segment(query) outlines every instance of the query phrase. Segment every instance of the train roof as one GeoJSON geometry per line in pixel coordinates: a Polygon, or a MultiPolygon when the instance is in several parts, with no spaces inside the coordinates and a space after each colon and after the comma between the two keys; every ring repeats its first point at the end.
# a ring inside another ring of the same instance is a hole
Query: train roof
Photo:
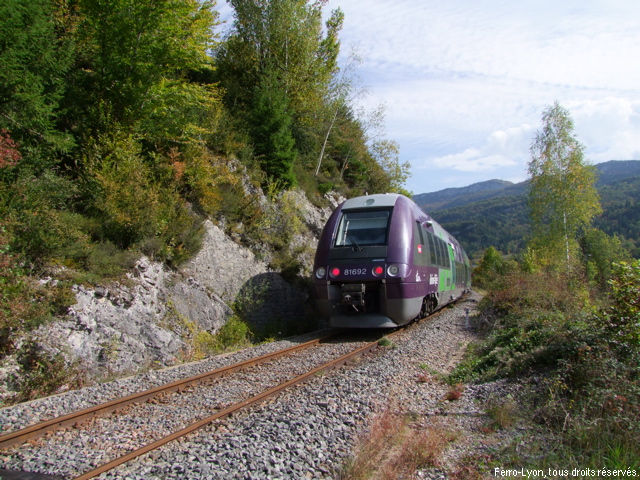
{"type": "Polygon", "coordinates": [[[341,206],[342,210],[395,207],[399,199],[401,199],[400,205],[404,208],[408,208],[414,211],[416,216],[426,221],[435,234],[449,243],[456,245],[460,248],[464,256],[467,256],[458,241],[428,214],[421,209],[413,200],[403,195],[395,193],[384,193],[382,194],[374,194],[356,197],[346,200],[341,206]]]}
{"type": "Polygon", "coordinates": [[[401,195],[397,194],[386,193],[384,194],[375,194],[356,197],[346,200],[342,206],[343,209],[350,209],[374,207],[391,207],[395,206],[396,200],[401,195]]]}

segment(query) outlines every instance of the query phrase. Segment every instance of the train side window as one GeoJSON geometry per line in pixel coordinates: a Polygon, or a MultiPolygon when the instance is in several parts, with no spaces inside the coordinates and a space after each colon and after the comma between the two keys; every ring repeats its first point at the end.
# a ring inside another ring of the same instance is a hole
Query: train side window
{"type": "Polygon", "coordinates": [[[450,248],[448,243],[444,242],[445,254],[445,267],[450,268],[451,268],[451,253],[450,248]]]}
{"type": "Polygon", "coordinates": [[[432,263],[430,259],[433,249],[429,242],[430,238],[430,233],[426,230],[424,226],[420,224],[418,224],[421,236],[422,243],[422,247],[423,265],[428,265],[432,263]]]}
{"type": "Polygon", "coordinates": [[[443,265],[446,269],[450,267],[449,262],[449,251],[448,246],[446,242],[442,241],[443,257],[443,265]]]}
{"type": "Polygon", "coordinates": [[[416,237],[417,243],[423,245],[425,244],[425,240],[421,226],[419,221],[416,221],[416,233],[417,233],[416,237]]]}
{"type": "Polygon", "coordinates": [[[436,240],[437,250],[437,263],[440,267],[444,266],[444,258],[442,240],[436,237],[435,240],[436,240]]]}
{"type": "Polygon", "coordinates": [[[432,233],[428,232],[425,233],[427,233],[427,237],[429,248],[430,265],[437,265],[437,252],[435,244],[435,239],[432,233]]]}
{"type": "Polygon", "coordinates": [[[421,228],[419,221],[416,221],[414,225],[414,264],[421,266],[427,265],[427,257],[426,252],[427,248],[425,244],[425,240],[421,228]],[[420,248],[417,247],[420,246],[420,248]]]}
{"type": "Polygon", "coordinates": [[[446,243],[441,239],[439,239],[439,243],[441,254],[441,261],[440,265],[445,268],[449,268],[449,256],[448,247],[446,243]]]}

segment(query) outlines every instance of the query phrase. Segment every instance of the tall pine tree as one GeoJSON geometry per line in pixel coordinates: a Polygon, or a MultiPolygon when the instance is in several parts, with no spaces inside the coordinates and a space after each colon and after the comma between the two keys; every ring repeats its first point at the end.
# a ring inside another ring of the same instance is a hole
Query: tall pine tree
{"type": "Polygon", "coordinates": [[[0,129],[7,138],[11,138],[20,152],[23,166],[38,172],[50,166],[55,156],[52,152],[67,149],[70,144],[70,137],[56,129],[56,123],[60,113],[60,101],[64,92],[66,77],[73,60],[73,42],[59,34],[62,12],[56,9],[50,0],[35,0],[27,2],[20,0],[3,0],[0,4],[0,129]]]}
{"type": "Polygon", "coordinates": [[[261,84],[256,91],[251,113],[252,134],[255,151],[262,169],[270,180],[276,182],[280,188],[288,188],[294,185],[295,179],[293,172],[293,165],[296,157],[295,142],[292,135],[291,128],[292,119],[289,113],[287,98],[285,94],[273,80],[271,76],[265,76],[261,84]]]}

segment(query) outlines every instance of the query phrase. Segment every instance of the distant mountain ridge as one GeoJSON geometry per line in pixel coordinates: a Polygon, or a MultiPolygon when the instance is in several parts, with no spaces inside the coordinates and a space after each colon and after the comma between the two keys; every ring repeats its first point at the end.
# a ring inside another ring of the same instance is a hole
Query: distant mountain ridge
{"type": "Polygon", "coordinates": [[[478,200],[492,197],[498,192],[505,190],[508,186],[514,186],[513,182],[494,179],[473,184],[466,187],[450,188],[430,193],[414,195],[413,200],[420,205],[426,210],[431,210],[442,207],[463,199],[471,199],[478,200]]]}
{"type": "MultiPolygon", "coordinates": [[[[527,202],[528,181],[517,183],[501,180],[490,180],[458,188],[449,188],[439,191],[414,195],[414,201],[460,240],[470,254],[475,254],[490,246],[494,246],[505,252],[517,253],[525,244],[530,232],[527,202]]],[[[596,183],[600,195],[604,213],[596,219],[595,225],[608,233],[620,235],[635,256],[640,255],[640,160],[615,160],[595,165],[598,176],[596,183]]]]}

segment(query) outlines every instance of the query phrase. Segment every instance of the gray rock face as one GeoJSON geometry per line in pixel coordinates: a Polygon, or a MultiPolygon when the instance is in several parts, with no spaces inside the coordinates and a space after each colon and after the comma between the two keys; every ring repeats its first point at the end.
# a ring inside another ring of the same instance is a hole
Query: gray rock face
{"type": "Polygon", "coordinates": [[[237,244],[208,219],[205,223],[205,235],[201,251],[181,269],[184,276],[193,278],[224,301],[232,304],[243,285],[254,276],[267,272],[267,266],[263,262],[257,261],[253,253],[249,250],[237,244]]]}
{"type": "MultiPolygon", "coordinates": [[[[253,327],[260,328],[270,323],[302,320],[308,294],[289,284],[277,273],[272,271],[248,249],[236,243],[208,219],[204,224],[205,234],[200,252],[177,272],[169,270],[161,264],[142,256],[124,281],[92,288],[74,286],[77,303],[72,306],[64,319],[41,327],[35,332],[35,338],[45,351],[62,351],[70,362],[74,362],[92,378],[133,373],[152,366],[167,366],[188,359],[195,331],[215,333],[233,313],[231,306],[253,327]]],[[[300,260],[305,266],[303,276],[311,271],[317,238],[330,212],[329,208],[319,209],[313,206],[301,192],[288,192],[295,200],[299,215],[306,228],[292,243],[291,248],[301,245],[309,246],[300,255],[300,260]]]]}
{"type": "Polygon", "coordinates": [[[116,283],[108,287],[102,286],[91,289],[80,286],[74,287],[77,303],[71,307],[65,320],[41,327],[35,334],[41,344],[55,346],[72,358],[80,361],[82,368],[91,373],[119,374],[133,372],[157,362],[163,365],[174,363],[185,344],[179,334],[161,326],[161,321],[167,314],[167,303],[176,288],[170,281],[175,274],[169,272],[159,263],[151,262],[144,256],[137,263],[133,272],[127,274],[130,286],[116,283]]]}

